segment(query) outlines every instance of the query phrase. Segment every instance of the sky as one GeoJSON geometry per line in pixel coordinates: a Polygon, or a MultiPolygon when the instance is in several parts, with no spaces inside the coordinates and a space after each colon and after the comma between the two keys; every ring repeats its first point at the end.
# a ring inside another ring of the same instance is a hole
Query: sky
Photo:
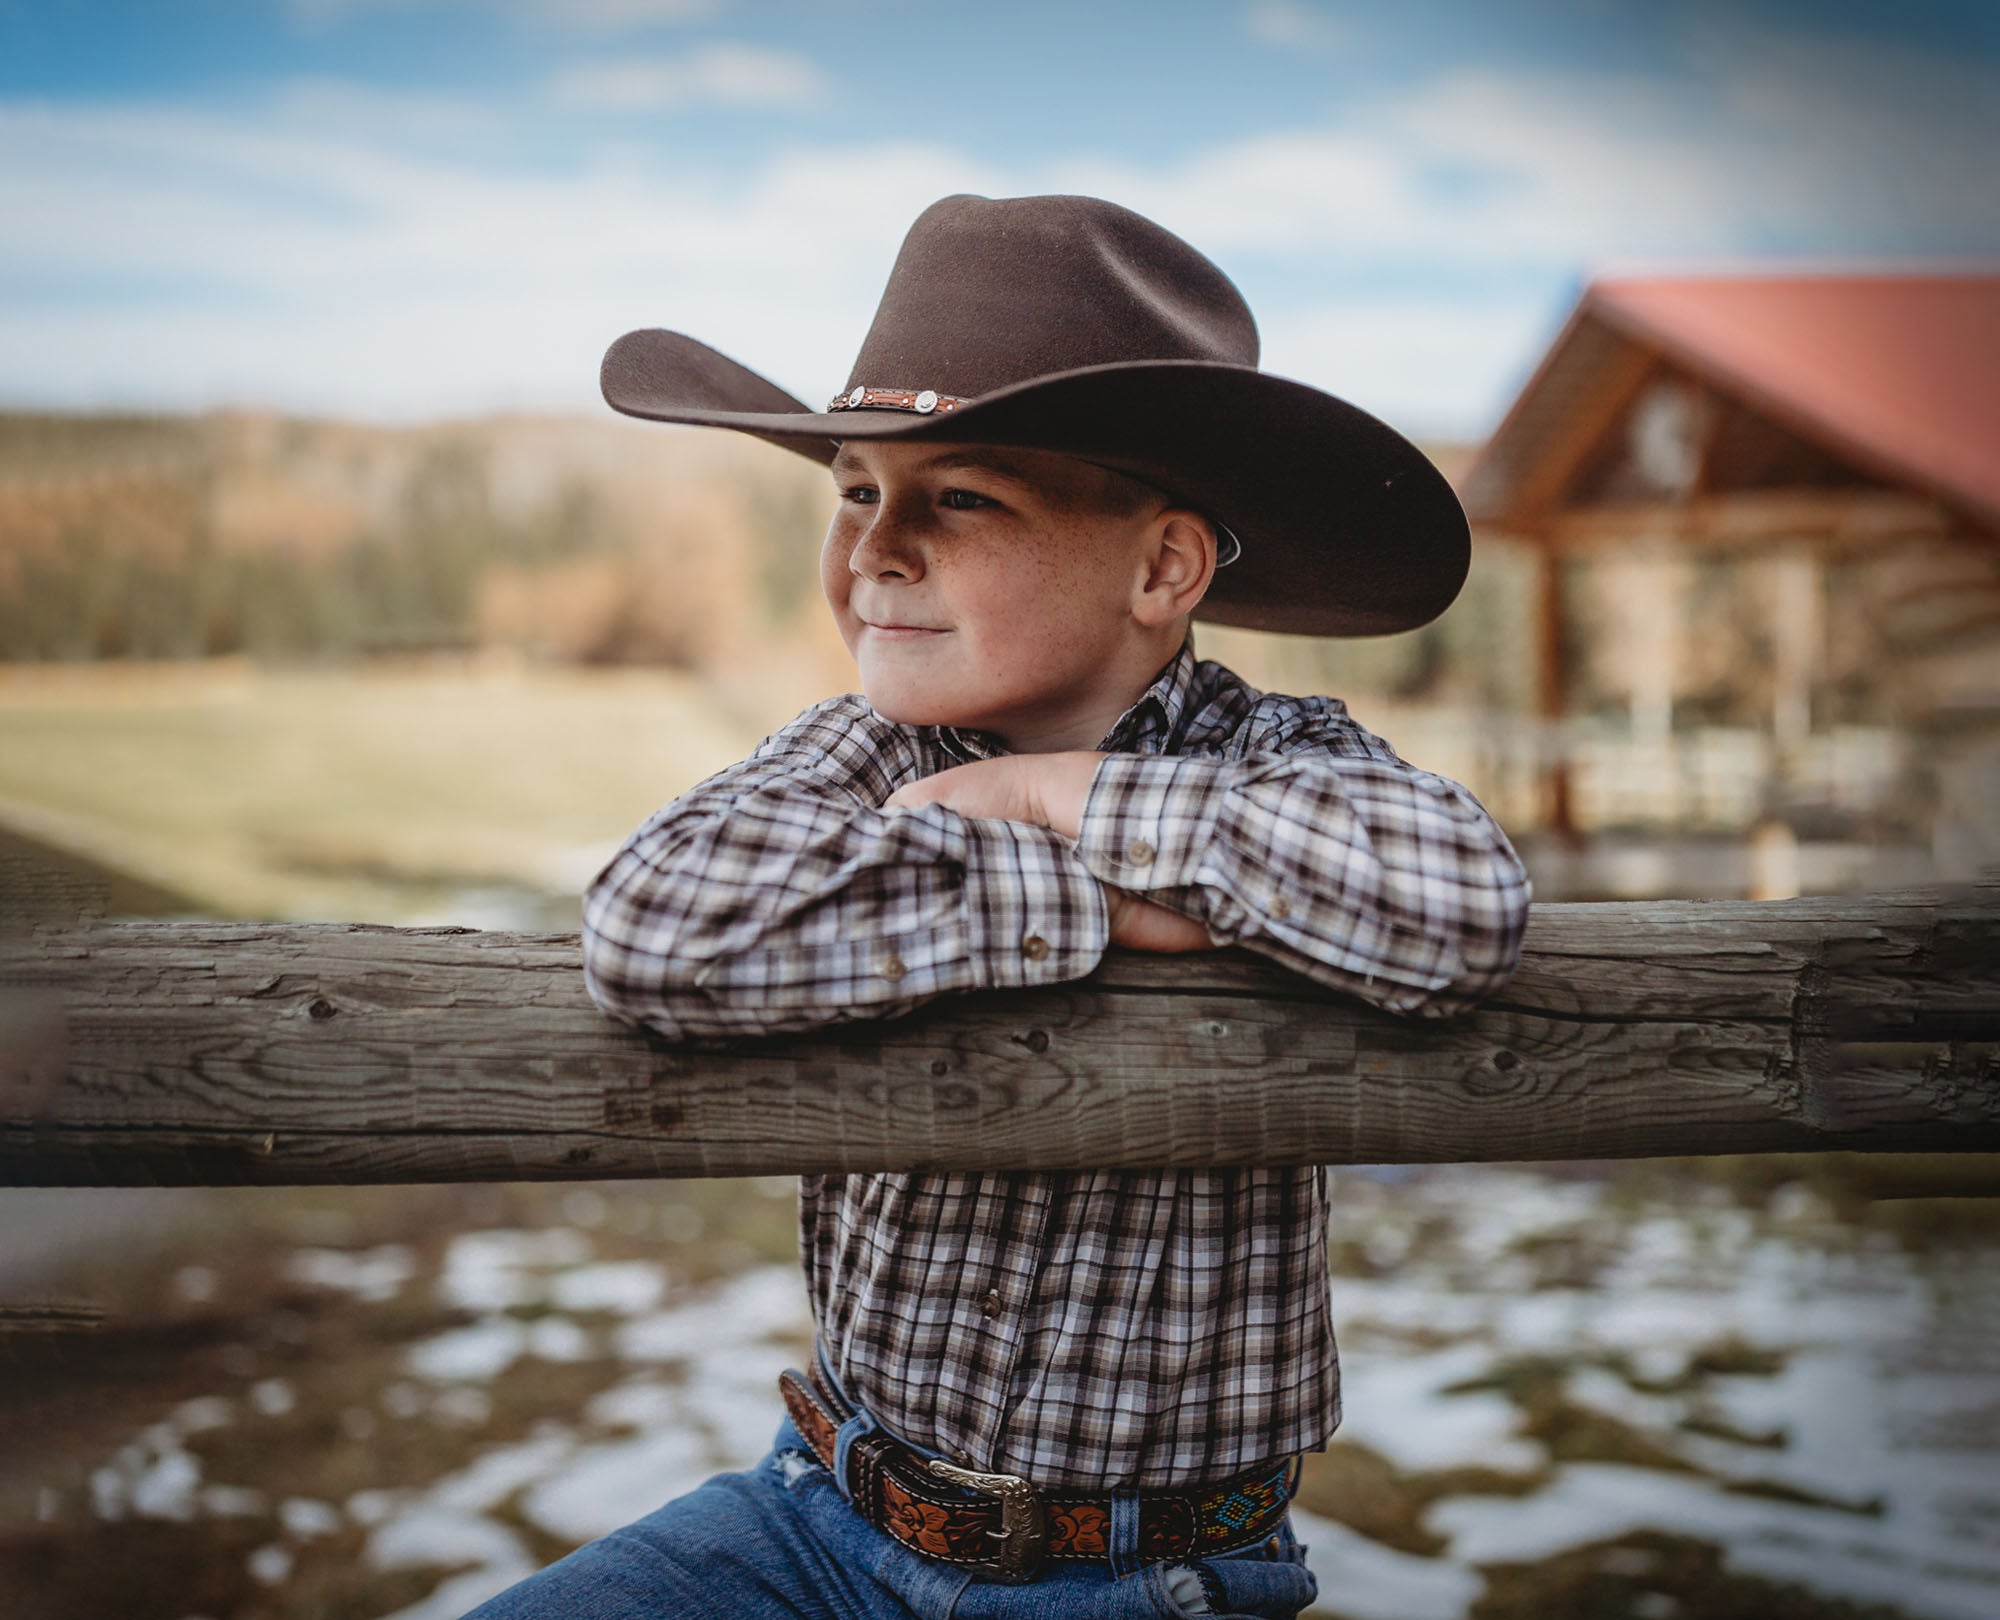
{"type": "Polygon", "coordinates": [[[70,409],[260,407],[398,421],[494,410],[598,411],[596,362],[620,331],[656,324],[694,333],[818,405],[843,384],[904,229],[945,193],[1093,192],[1154,216],[1217,260],[1259,316],[1266,368],[1328,389],[1418,435],[1471,438],[1491,428],[1593,273],[2000,262],[2000,0],[1746,0],[1717,4],[1606,0],[1066,0],[0,0],[0,406],[70,409]]]}

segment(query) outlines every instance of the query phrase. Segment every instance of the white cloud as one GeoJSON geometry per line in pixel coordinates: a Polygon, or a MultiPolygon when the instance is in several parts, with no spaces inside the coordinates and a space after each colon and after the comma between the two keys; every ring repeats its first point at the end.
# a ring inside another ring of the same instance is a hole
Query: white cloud
{"type": "Polygon", "coordinates": [[[1263,42],[1283,47],[1324,47],[1343,41],[1347,31],[1324,10],[1297,0],[1255,0],[1244,9],[1245,26],[1253,37],[1263,42]]]}
{"type": "Polygon", "coordinates": [[[2000,188],[1993,184],[1994,107],[2000,104],[2000,69],[1991,57],[1956,57],[1875,39],[1788,31],[1712,17],[1690,33],[1690,49],[1723,86],[1731,118],[1761,137],[1772,177],[1791,180],[1811,199],[1840,198],[1850,220],[1890,232],[1935,232],[1940,219],[1955,214],[1969,241],[2000,248],[2000,188]]]}
{"type": "Polygon", "coordinates": [[[489,141],[504,132],[508,119],[502,107],[468,94],[384,90],[346,80],[306,76],[276,85],[270,97],[271,114],[282,126],[296,132],[317,131],[340,139],[357,130],[366,130],[371,143],[397,145],[489,141]]]}
{"type": "Polygon", "coordinates": [[[588,109],[626,112],[659,110],[698,105],[775,109],[808,107],[821,99],[827,87],[824,77],[812,63],[799,55],[719,42],[677,55],[627,56],[573,64],[560,70],[550,83],[551,95],[559,102],[588,109]]]}
{"type": "Polygon", "coordinates": [[[587,32],[611,33],[662,25],[675,25],[706,19],[722,9],[723,0],[288,0],[287,10],[297,24],[308,32],[317,32],[367,14],[390,10],[438,9],[471,4],[484,9],[506,9],[519,17],[549,26],[565,27],[587,32]]]}
{"type": "Polygon", "coordinates": [[[1214,250],[1287,256],[1323,253],[1468,266],[1546,266],[1571,271],[1609,260],[1717,259],[1757,241],[1794,241],[1804,252],[1839,253],[1842,243],[1870,244],[1877,254],[1960,240],[2000,251],[2000,188],[1991,185],[1990,108],[2000,102],[2000,71],[1914,51],[1810,41],[1718,24],[1696,41],[1716,106],[1709,116],[1691,115],[1688,97],[1651,78],[1606,73],[1461,71],[1404,94],[1350,107],[1326,127],[1277,133],[1214,148],[1172,169],[1102,159],[1065,166],[1066,182],[1116,195],[1214,250]]]}
{"type": "Polygon", "coordinates": [[[11,303],[0,310],[1,393],[17,400],[199,404],[234,401],[401,416],[506,405],[592,407],[597,357],[619,331],[648,323],[686,327],[809,396],[829,394],[843,379],[904,228],[925,203],[954,189],[1005,190],[1007,177],[943,150],[894,145],[783,154],[741,185],[723,186],[687,164],[602,161],[576,176],[486,172],[467,159],[413,156],[268,116],[254,123],[186,110],[0,105],[0,148],[37,153],[35,165],[0,168],[0,268],[45,284],[133,275],[149,283],[205,287],[197,298],[11,303]]]}
{"type": "Polygon", "coordinates": [[[1472,437],[1492,425],[1525,378],[1531,361],[1552,336],[1561,311],[1541,297],[1432,299],[1388,295],[1349,298],[1282,310],[1263,322],[1263,370],[1311,381],[1415,436],[1472,437]]]}
{"type": "Polygon", "coordinates": [[[523,9],[557,21],[568,21],[582,27],[612,30],[666,23],[681,23],[705,19],[722,9],[722,0],[514,0],[523,9]]]}
{"type": "Polygon", "coordinates": [[[1909,53],[1804,46],[1740,32],[1695,38],[1712,60],[1711,112],[1698,120],[1654,81],[1579,73],[1525,79],[1466,72],[1344,112],[1327,126],[1237,140],[1170,163],[1106,158],[988,162],[936,143],[800,144],[725,177],[696,145],[602,148],[567,169],[496,164],[477,104],[320,84],[290,86],[258,107],[220,113],[157,105],[1,102],[0,268],[18,288],[89,288],[88,298],[17,294],[0,312],[0,393],[17,402],[198,404],[230,401],[402,416],[503,405],[593,407],[596,356],[620,330],[655,323],[691,331],[815,403],[843,381],[904,228],[926,203],[948,192],[1096,191],[1153,215],[1256,285],[1268,364],[1424,431],[1470,431],[1488,422],[1548,335],[1563,288],[1589,264],[1718,259],[1772,227],[1807,245],[1865,241],[1879,254],[1947,229],[2000,249],[2000,205],[1973,135],[1999,91],[1992,69],[1909,53]]]}

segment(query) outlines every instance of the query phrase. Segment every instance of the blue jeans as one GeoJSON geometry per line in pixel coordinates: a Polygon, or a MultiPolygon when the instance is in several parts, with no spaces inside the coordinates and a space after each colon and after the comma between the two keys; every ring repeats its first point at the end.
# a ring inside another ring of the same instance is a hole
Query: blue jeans
{"type": "Polygon", "coordinates": [[[750,1470],[716,1475],[695,1490],[571,1554],[478,1607],[466,1620],[783,1620],[1118,1620],[1172,1620],[1203,1615],[1291,1620],[1314,1598],[1317,1588],[1287,1523],[1271,1543],[1193,1562],[1201,1596],[1177,1598],[1163,1565],[1141,1565],[1114,1577],[1110,1563],[1052,1564],[1031,1584],[1008,1585],[985,1581],[911,1550],[865,1521],[787,1419],[780,1425],[772,1453],[750,1470]]]}

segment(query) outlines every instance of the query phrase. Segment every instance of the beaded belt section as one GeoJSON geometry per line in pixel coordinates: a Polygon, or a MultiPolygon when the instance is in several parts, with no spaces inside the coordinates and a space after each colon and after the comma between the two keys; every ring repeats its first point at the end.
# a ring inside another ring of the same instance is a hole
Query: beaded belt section
{"type": "MultiPolygon", "coordinates": [[[[848,1447],[848,1495],[865,1518],[913,1550],[1006,1583],[1030,1580],[1046,1559],[1107,1561],[1112,1507],[1110,1497],[1063,1490],[1041,1491],[1017,1476],[980,1473],[922,1455],[878,1430],[862,1436],[848,1447]]],[[[1226,1553],[1276,1533],[1298,1484],[1298,1460],[1293,1459],[1236,1476],[1210,1488],[1138,1492],[1138,1554],[1148,1562],[1226,1553]]],[[[842,1406],[814,1375],[787,1369],[778,1382],[793,1424],[824,1465],[833,1470],[842,1406]]]]}
{"type": "Polygon", "coordinates": [[[856,409],[875,408],[907,410],[920,414],[948,414],[968,404],[967,400],[928,389],[914,391],[857,386],[850,391],[835,398],[827,407],[828,412],[856,409]]]}

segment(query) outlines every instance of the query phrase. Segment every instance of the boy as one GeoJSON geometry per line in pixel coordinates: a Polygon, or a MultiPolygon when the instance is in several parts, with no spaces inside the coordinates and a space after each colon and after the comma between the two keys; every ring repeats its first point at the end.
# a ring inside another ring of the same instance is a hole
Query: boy
{"type": "MultiPolygon", "coordinates": [[[[605,357],[605,397],[628,414],[747,430],[830,463],[841,497],[823,549],[822,584],[865,691],[820,704],[649,820],[595,879],[585,900],[585,968],[605,1011],[678,1038],[760,1033],[895,1015],[948,990],[1056,983],[1091,971],[1108,943],[1168,953],[1237,943],[1397,1013],[1453,1013],[1505,982],[1518,951],[1528,886],[1508,841],[1464,789],[1407,766],[1329,699],[1265,696],[1192,653],[1191,617],[1329,634],[1381,633],[1425,623],[1455,595],[1467,563],[1465,519],[1441,475],[1389,428],[1324,393],[1258,373],[1255,325],[1234,286],[1192,248],[1137,214],[1091,198],[951,198],[929,208],[910,231],[846,391],[819,414],[691,338],[631,333],[605,357]]],[[[764,1466],[717,1479],[502,1595],[482,1615],[1295,1615],[1315,1590],[1285,1521],[1299,1453],[1323,1447],[1338,1420],[1337,1369],[1327,1307],[1324,1174],[1299,1168],[1191,1172],[806,1176],[801,1183],[801,1250],[819,1334],[814,1368],[783,1380],[788,1417],[764,1466]]]]}

